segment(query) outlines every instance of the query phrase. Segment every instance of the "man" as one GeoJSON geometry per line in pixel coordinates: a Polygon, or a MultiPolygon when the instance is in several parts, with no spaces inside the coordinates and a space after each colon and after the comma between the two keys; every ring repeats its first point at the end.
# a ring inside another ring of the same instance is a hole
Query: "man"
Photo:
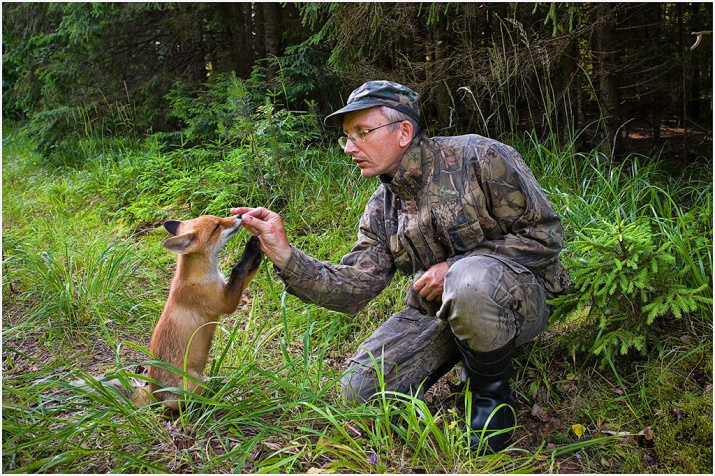
{"type": "Polygon", "coordinates": [[[318,261],[290,245],[280,215],[263,208],[233,208],[230,213],[242,215],[244,227],[260,239],[263,252],[274,264],[288,291],[303,300],[346,313],[356,313],[388,286],[396,270],[415,277],[405,299],[405,309],[393,315],[361,345],[340,385],[346,400],[367,401],[380,390],[374,364],[382,372],[385,389],[418,395],[461,360],[472,392],[471,447],[498,451],[508,445],[515,422],[509,379],[515,347],[536,337],[544,330],[551,311],[545,300],[565,291],[570,278],[557,258],[563,246],[563,226],[519,153],[502,143],[477,135],[430,138],[420,131],[418,94],[403,85],[386,81],[369,81],[351,93],[346,106],[325,118],[326,126],[342,126],[345,134],[338,141],[366,178],[379,177],[382,183],[369,201],[360,222],[357,243],[338,265],[318,261]]]}

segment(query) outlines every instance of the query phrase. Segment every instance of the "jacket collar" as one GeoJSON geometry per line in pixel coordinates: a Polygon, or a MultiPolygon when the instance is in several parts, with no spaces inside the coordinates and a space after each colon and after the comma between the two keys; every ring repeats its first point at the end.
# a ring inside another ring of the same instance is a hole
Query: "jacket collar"
{"type": "Polygon", "coordinates": [[[391,180],[386,176],[380,176],[380,180],[394,193],[405,199],[409,199],[417,196],[422,188],[425,178],[431,174],[433,169],[434,153],[431,146],[431,141],[425,134],[420,134],[414,138],[403,157],[397,172],[391,180]]]}

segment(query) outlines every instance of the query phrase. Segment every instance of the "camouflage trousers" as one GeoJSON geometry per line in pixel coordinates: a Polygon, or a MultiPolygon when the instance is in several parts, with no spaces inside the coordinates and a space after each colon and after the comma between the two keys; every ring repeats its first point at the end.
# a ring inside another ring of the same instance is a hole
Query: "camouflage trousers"
{"type": "Polygon", "coordinates": [[[356,354],[350,360],[350,367],[340,382],[343,398],[350,401],[366,401],[382,388],[421,397],[422,391],[454,366],[461,358],[454,338],[462,340],[472,349],[484,352],[500,348],[515,338],[518,345],[534,339],[545,329],[551,310],[544,300],[551,297],[532,273],[526,268],[510,260],[488,256],[466,257],[452,264],[445,278],[442,305],[436,317],[409,307],[393,315],[362,343],[356,354]]]}

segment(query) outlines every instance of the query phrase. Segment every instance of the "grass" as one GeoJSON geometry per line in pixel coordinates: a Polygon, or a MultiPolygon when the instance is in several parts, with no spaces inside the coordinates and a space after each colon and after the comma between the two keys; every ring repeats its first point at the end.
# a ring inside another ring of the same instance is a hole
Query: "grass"
{"type": "MultiPolygon", "coordinates": [[[[348,356],[391,313],[399,309],[408,279],[400,278],[355,318],[305,304],[287,294],[265,261],[237,312],[223,319],[216,333],[204,390],[175,418],[168,418],[157,406],[140,408],[93,383],[96,394],[70,383],[79,378],[118,378],[129,384],[151,360],[146,348],[164,302],[176,258],[160,246],[162,220],[211,213],[227,216],[229,207],[241,204],[270,206],[281,211],[294,244],[319,259],[335,261],[353,244],[357,221],[376,183],[362,179],[346,159],[335,151],[303,149],[286,158],[280,168],[261,167],[270,182],[256,183],[257,170],[251,154],[256,148],[170,150],[150,140],[141,148],[88,147],[80,166],[51,168],[30,150],[30,140],[14,129],[5,130],[3,141],[3,473],[77,472],[280,473],[302,472],[394,473],[581,472],[706,472],[712,465],[712,452],[700,451],[712,438],[712,361],[711,310],[701,308],[679,319],[657,319],[653,324],[653,339],[644,351],[603,361],[586,352],[571,352],[568,342],[584,337],[578,313],[551,326],[536,342],[520,348],[514,384],[518,405],[516,440],[509,451],[478,458],[469,452],[464,430],[470,411],[457,369],[447,374],[423,400],[383,391],[376,404],[352,406],[340,401],[338,384],[348,356]]],[[[597,153],[572,155],[531,141],[519,145],[566,225],[567,237],[617,213],[622,217],[648,217],[655,240],[671,240],[683,282],[712,294],[711,177],[688,170],[679,174],[663,173],[663,163],[642,158],[614,165],[597,153]]],[[[221,261],[226,272],[239,256],[246,238],[242,233],[227,245],[221,261]]]]}

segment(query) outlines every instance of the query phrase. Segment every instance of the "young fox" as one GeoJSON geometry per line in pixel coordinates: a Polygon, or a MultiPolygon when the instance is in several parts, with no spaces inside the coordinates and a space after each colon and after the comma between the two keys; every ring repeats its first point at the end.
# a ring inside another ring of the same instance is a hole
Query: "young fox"
{"type": "MultiPolygon", "coordinates": [[[[182,370],[199,381],[207,361],[216,324],[221,315],[229,314],[235,311],[245,289],[258,270],[262,257],[259,241],[256,237],[249,238],[241,258],[233,267],[228,282],[218,269],[218,252],[241,227],[241,220],[237,217],[220,218],[207,215],[185,221],[166,221],[163,226],[173,235],[163,241],[163,246],[178,255],[178,261],[165,307],[153,333],[150,343],[150,351],[157,359],[182,370]]],[[[131,399],[141,407],[155,399],[163,402],[170,411],[178,411],[180,396],[162,388],[169,387],[184,389],[196,393],[202,389],[197,383],[165,368],[150,365],[147,376],[160,384],[151,382],[145,388],[137,389],[131,399]]],[[[103,383],[127,395],[119,382],[112,381],[103,383]]]]}
{"type": "MultiPolygon", "coordinates": [[[[227,281],[218,269],[218,252],[241,227],[240,218],[234,217],[220,218],[208,215],[185,221],[167,221],[163,226],[173,235],[164,240],[163,246],[178,255],[178,263],[170,288],[168,299],[150,342],[150,351],[157,359],[184,370],[196,379],[200,379],[206,363],[217,321],[221,316],[235,311],[245,289],[258,270],[262,257],[259,241],[255,236],[250,238],[239,261],[234,265],[227,281]]],[[[177,387],[196,392],[197,383],[160,367],[149,367],[148,376],[166,387],[177,387]]],[[[150,382],[148,390],[156,399],[164,401],[165,405],[172,411],[178,410],[177,395],[162,390],[156,385],[150,382]]]]}

